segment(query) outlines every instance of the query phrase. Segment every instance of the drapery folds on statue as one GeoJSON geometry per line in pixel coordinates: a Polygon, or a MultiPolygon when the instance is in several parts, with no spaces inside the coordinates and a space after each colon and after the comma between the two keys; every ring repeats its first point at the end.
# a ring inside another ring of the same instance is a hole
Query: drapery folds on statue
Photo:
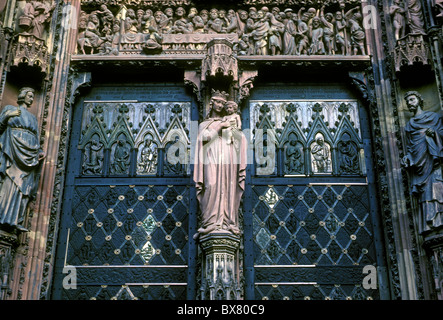
{"type": "Polygon", "coordinates": [[[227,104],[230,110],[230,103],[227,103],[227,94],[219,91],[213,91],[211,98],[208,116],[199,126],[196,149],[196,162],[194,172],[194,180],[196,184],[197,196],[200,205],[201,215],[201,224],[195,237],[212,233],[231,233],[235,235],[240,235],[238,219],[238,212],[245,185],[246,167],[246,149],[247,145],[246,138],[242,132],[238,116],[230,114],[226,109],[227,104]]]}
{"type": "Polygon", "coordinates": [[[402,160],[402,164],[406,167],[410,169],[411,177],[411,191],[413,195],[417,197],[420,207],[419,231],[424,232],[443,225],[443,181],[442,176],[443,154],[443,120],[442,116],[434,112],[423,110],[423,100],[420,94],[414,91],[410,91],[404,95],[409,109],[414,115],[406,125],[405,129],[407,140],[407,153],[402,160]]]}
{"type": "Polygon", "coordinates": [[[40,161],[45,157],[40,147],[38,129],[38,123],[36,117],[27,110],[31,105],[34,99],[34,90],[30,88],[22,88],[19,93],[18,98],[18,107],[10,105],[5,106],[0,115],[0,224],[8,225],[16,228],[22,231],[27,231],[23,224],[25,217],[28,204],[36,192],[38,184],[39,168],[40,161]]]}

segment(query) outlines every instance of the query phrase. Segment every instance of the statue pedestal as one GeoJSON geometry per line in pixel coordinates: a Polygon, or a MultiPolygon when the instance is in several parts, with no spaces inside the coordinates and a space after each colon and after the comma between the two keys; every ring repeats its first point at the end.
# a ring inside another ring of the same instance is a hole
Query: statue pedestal
{"type": "Polygon", "coordinates": [[[200,245],[203,250],[202,273],[202,284],[200,290],[200,296],[202,300],[237,300],[241,299],[241,289],[239,285],[239,277],[238,250],[240,242],[240,237],[227,233],[211,233],[200,238],[200,245]]]}

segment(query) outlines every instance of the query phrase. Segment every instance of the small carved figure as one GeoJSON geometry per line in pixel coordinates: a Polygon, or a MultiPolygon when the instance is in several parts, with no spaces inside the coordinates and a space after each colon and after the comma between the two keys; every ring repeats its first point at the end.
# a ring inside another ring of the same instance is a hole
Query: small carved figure
{"type": "Polygon", "coordinates": [[[138,159],[137,164],[137,174],[153,174],[157,172],[158,154],[157,148],[155,144],[152,140],[148,134],[145,139],[143,146],[140,150],[138,159]]]}
{"type": "Polygon", "coordinates": [[[365,33],[363,29],[360,24],[362,17],[361,12],[353,12],[360,9],[357,6],[356,8],[351,9],[347,12],[345,16],[348,22],[350,30],[350,43],[353,55],[357,55],[359,51],[363,55],[365,55],[365,50],[364,46],[365,38],[365,33]]]}
{"type": "Polygon", "coordinates": [[[443,225],[443,181],[442,177],[443,149],[443,120],[442,116],[434,112],[423,110],[423,100],[420,94],[414,91],[410,91],[405,94],[405,99],[409,110],[414,115],[405,126],[405,130],[407,141],[407,152],[401,161],[402,165],[409,169],[411,176],[411,192],[417,199],[420,207],[419,220],[419,232],[424,232],[443,225]]]}
{"type": "Polygon", "coordinates": [[[334,30],[333,17],[332,13],[328,13],[324,14],[324,6],[322,6],[320,13],[320,18],[323,25],[323,37],[326,49],[328,54],[331,55],[335,54],[334,35],[334,30]]]}
{"type": "Polygon", "coordinates": [[[93,135],[90,142],[85,146],[84,157],[83,170],[83,174],[90,175],[96,175],[102,173],[102,167],[103,163],[104,155],[103,156],[104,145],[96,135],[93,135]]]}
{"type": "Polygon", "coordinates": [[[292,174],[303,173],[303,157],[302,153],[300,149],[297,145],[297,138],[292,134],[290,137],[288,145],[286,146],[285,155],[286,156],[285,161],[285,173],[288,174],[292,174]]]}
{"type": "Polygon", "coordinates": [[[268,47],[267,39],[270,28],[269,22],[267,20],[262,10],[258,10],[255,22],[253,26],[253,31],[251,32],[251,36],[253,40],[254,44],[254,54],[259,55],[266,55],[268,47]]]}
{"type": "Polygon", "coordinates": [[[188,16],[190,26],[189,29],[191,29],[193,33],[204,33],[204,29],[205,25],[203,19],[198,15],[198,11],[195,7],[191,7],[193,8],[190,8],[188,16]]]}
{"type": "Polygon", "coordinates": [[[330,166],[331,162],[329,146],[324,142],[323,136],[320,133],[316,138],[315,142],[311,145],[311,153],[313,157],[312,164],[314,173],[326,173],[331,171],[330,166]]]}
{"type": "Polygon", "coordinates": [[[406,21],[405,17],[406,11],[402,0],[393,0],[393,2],[390,7],[390,15],[391,15],[394,28],[394,32],[395,40],[397,40],[405,36],[406,21]]]}
{"type": "Polygon", "coordinates": [[[359,173],[359,166],[358,155],[357,151],[354,146],[348,133],[344,133],[338,145],[338,148],[340,155],[339,161],[340,165],[340,172],[350,174],[355,174],[359,173]]]}
{"type": "Polygon", "coordinates": [[[228,143],[234,143],[238,142],[237,140],[233,138],[233,131],[238,130],[236,131],[240,130],[242,125],[240,116],[238,113],[238,104],[234,101],[227,101],[225,106],[226,114],[225,120],[229,122],[232,129],[233,130],[226,130],[228,136],[227,139],[228,143]]]}
{"type": "Polygon", "coordinates": [[[424,21],[421,3],[420,0],[407,0],[408,8],[407,13],[408,11],[408,21],[409,33],[414,34],[425,34],[424,21]]]}
{"type": "Polygon", "coordinates": [[[28,231],[23,225],[29,201],[34,197],[37,189],[39,177],[39,166],[45,155],[40,146],[38,130],[38,123],[36,117],[27,110],[32,105],[34,98],[34,89],[25,87],[19,90],[17,103],[18,107],[10,105],[5,106],[0,115],[0,223],[14,227],[21,231],[28,231]]]}
{"type": "Polygon", "coordinates": [[[31,34],[40,39],[42,39],[45,26],[45,23],[48,22],[50,17],[51,17],[51,13],[55,6],[50,7],[43,2],[39,1],[31,1],[26,3],[23,10],[23,14],[20,18],[20,23],[21,27],[25,28],[28,33],[31,34]]]}
{"type": "Polygon", "coordinates": [[[303,7],[299,9],[298,15],[297,26],[297,30],[295,38],[296,46],[296,55],[307,54],[308,47],[309,43],[309,40],[307,35],[309,30],[307,23],[309,20],[309,14],[307,13],[302,14],[302,12],[306,9],[303,7]]]}
{"type": "Polygon", "coordinates": [[[223,22],[219,17],[219,13],[217,9],[214,8],[210,10],[210,17],[206,25],[206,32],[211,34],[220,33],[221,33],[223,26],[223,22]]]}
{"type": "Polygon", "coordinates": [[[345,32],[347,25],[347,23],[344,17],[342,12],[338,11],[337,11],[335,15],[335,40],[337,47],[338,52],[342,55],[345,55],[347,51],[347,42],[345,32]]]}
{"type": "Polygon", "coordinates": [[[325,52],[323,40],[323,29],[321,25],[321,21],[319,17],[315,17],[312,19],[312,23],[310,27],[310,33],[311,43],[308,51],[310,55],[320,54],[321,55],[325,54],[325,52]]]}
{"type": "Polygon", "coordinates": [[[297,32],[297,28],[295,23],[293,19],[293,13],[292,9],[289,8],[284,10],[285,16],[284,23],[285,27],[283,35],[283,54],[288,55],[295,55],[296,51],[296,49],[295,36],[297,32]]]}
{"type": "Polygon", "coordinates": [[[127,142],[124,138],[121,138],[117,140],[113,156],[111,159],[111,173],[116,174],[123,174],[128,173],[130,158],[130,148],[127,142]]]}

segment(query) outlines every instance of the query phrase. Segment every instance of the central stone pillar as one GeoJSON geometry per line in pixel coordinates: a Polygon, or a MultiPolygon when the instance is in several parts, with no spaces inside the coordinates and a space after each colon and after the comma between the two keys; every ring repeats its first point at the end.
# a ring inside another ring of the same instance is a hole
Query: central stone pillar
{"type": "Polygon", "coordinates": [[[239,273],[238,252],[240,241],[238,236],[226,233],[211,233],[200,238],[200,242],[204,255],[202,270],[202,284],[200,290],[202,300],[237,300],[241,299],[242,291],[240,284],[239,273]]]}

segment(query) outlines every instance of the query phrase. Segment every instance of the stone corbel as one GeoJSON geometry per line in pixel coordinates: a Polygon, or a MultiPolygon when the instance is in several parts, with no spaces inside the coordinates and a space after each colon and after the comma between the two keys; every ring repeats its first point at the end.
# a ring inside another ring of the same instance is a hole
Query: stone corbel
{"type": "Polygon", "coordinates": [[[348,75],[354,88],[359,92],[363,101],[367,103],[368,105],[374,102],[375,96],[373,90],[372,90],[365,72],[354,72],[350,71],[348,75]]]}
{"type": "Polygon", "coordinates": [[[195,70],[185,70],[184,75],[184,81],[187,86],[191,87],[197,99],[198,103],[202,103],[202,91],[201,93],[202,88],[202,84],[200,72],[195,70]]]}
{"type": "Polygon", "coordinates": [[[74,71],[70,78],[71,83],[72,81],[71,87],[71,91],[69,97],[69,101],[72,106],[76,101],[77,97],[81,96],[81,91],[90,87],[91,85],[92,77],[90,72],[76,72],[74,71]]]}
{"type": "Polygon", "coordinates": [[[236,101],[239,105],[246,99],[250,96],[252,88],[253,88],[253,83],[255,79],[258,75],[258,71],[256,70],[245,70],[241,72],[238,83],[238,91],[236,99],[236,101]]]}

